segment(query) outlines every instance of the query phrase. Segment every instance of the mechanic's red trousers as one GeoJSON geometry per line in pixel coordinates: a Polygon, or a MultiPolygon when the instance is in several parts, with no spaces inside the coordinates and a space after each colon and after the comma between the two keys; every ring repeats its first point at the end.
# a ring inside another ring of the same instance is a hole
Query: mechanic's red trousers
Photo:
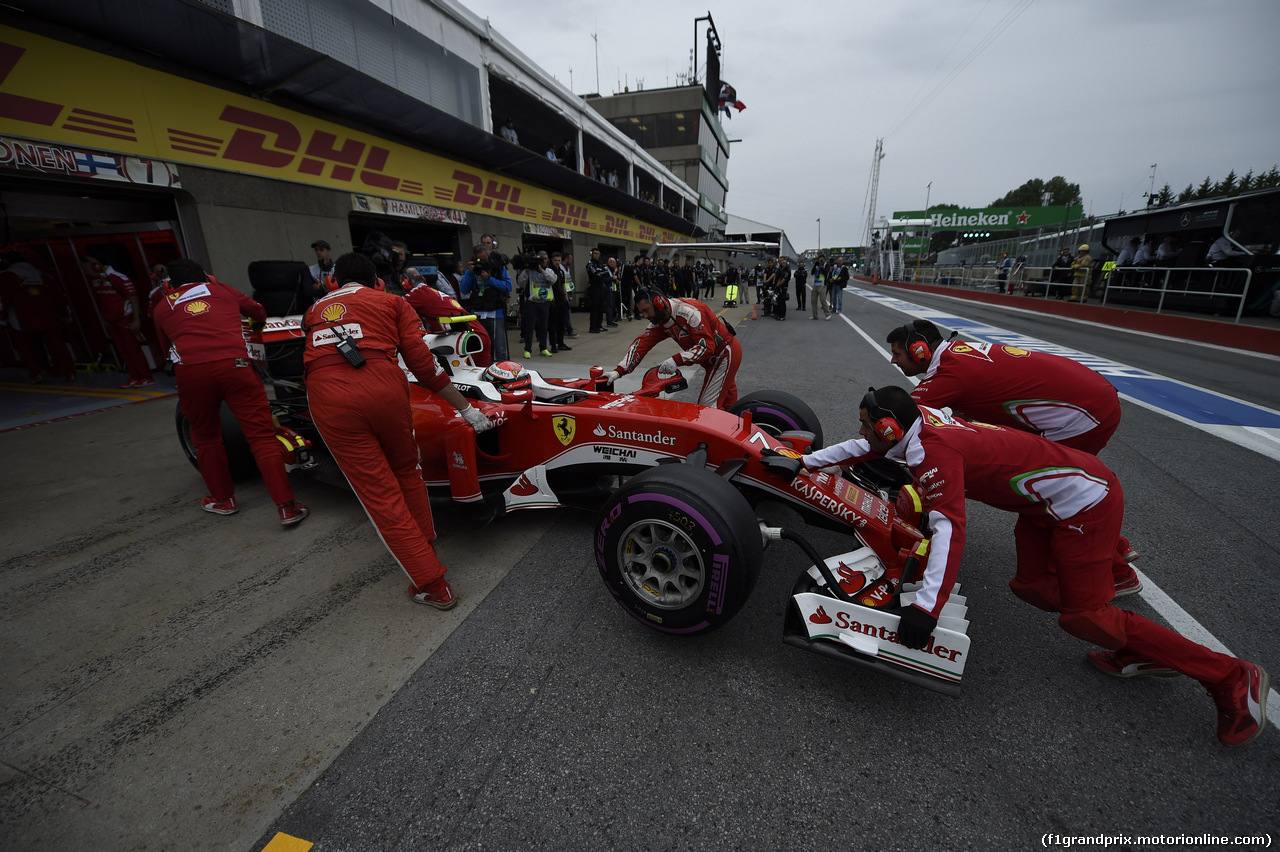
{"type": "Polygon", "coordinates": [[[735,336],[731,337],[715,358],[705,364],[705,378],[698,400],[698,404],[728,410],[737,400],[736,376],[742,357],[742,349],[735,336]]]}
{"type": "Polygon", "coordinates": [[[255,370],[242,359],[221,359],[205,363],[175,365],[175,374],[180,404],[184,415],[188,421],[200,471],[212,496],[220,502],[234,496],[234,484],[228,468],[226,449],[222,441],[221,406],[224,401],[244,433],[272,500],[278,505],[294,501],[294,494],[288,481],[270,412],[270,406],[261,380],[255,370]],[[236,366],[237,361],[246,366],[236,366]]]}
{"type": "Polygon", "coordinates": [[[13,343],[24,366],[33,379],[40,377],[43,371],[37,351],[37,340],[42,337],[49,354],[51,368],[54,373],[68,378],[75,373],[75,366],[60,328],[55,326],[44,330],[24,330],[10,329],[13,343]]]}
{"type": "MultiPolygon", "coordinates": [[[[1121,411],[1118,405],[1095,427],[1087,432],[1056,442],[1064,445],[1097,456],[1105,447],[1118,428],[1121,418],[1121,411]]],[[[1130,541],[1122,536],[1117,538],[1112,568],[1113,580],[1118,584],[1129,579],[1132,574],[1132,569],[1122,556],[1130,549],[1130,541]]]]}
{"type": "Polygon", "coordinates": [[[1112,650],[1124,650],[1137,657],[1164,665],[1207,684],[1219,683],[1239,672],[1239,665],[1232,657],[1215,652],[1141,616],[1111,605],[1114,589],[1112,566],[1123,515],[1123,494],[1114,473],[1109,477],[1110,495],[1099,505],[1060,522],[1046,516],[1020,515],[1015,528],[1017,571],[1009,586],[1017,596],[1046,611],[1063,613],[1059,623],[1069,632],[1112,650]]]}
{"type": "Polygon", "coordinates": [[[326,445],[347,478],[385,544],[417,587],[424,588],[446,573],[431,543],[435,537],[431,508],[419,466],[406,376],[396,362],[372,357],[359,370],[343,363],[310,369],[307,378],[309,409],[326,445]]]}
{"type": "Polygon", "coordinates": [[[153,379],[150,367],[135,333],[130,328],[130,319],[126,316],[116,321],[107,321],[107,326],[124,367],[133,381],[144,381],[153,379]]]}

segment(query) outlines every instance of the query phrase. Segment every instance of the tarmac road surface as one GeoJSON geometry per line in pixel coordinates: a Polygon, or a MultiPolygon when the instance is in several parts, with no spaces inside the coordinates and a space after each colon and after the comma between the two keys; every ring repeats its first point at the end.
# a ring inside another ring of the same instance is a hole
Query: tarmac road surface
{"type": "MultiPolygon", "coordinates": [[[[1040,846],[1043,835],[1274,834],[1280,823],[1280,740],[1271,728],[1246,749],[1224,749],[1214,737],[1214,707],[1198,685],[1183,678],[1111,680],[1084,663],[1085,646],[1006,590],[1013,563],[1012,518],[975,504],[962,574],[974,645],[961,699],[948,698],[783,645],[779,637],[789,589],[807,560],[789,543],[770,547],[754,597],[732,623],[705,638],[675,639],[649,632],[611,602],[591,558],[592,515],[568,510],[511,516],[477,533],[446,525],[439,549],[463,598],[448,614],[409,604],[402,577],[352,497],[338,487],[295,477],[295,488],[315,512],[299,529],[280,531],[260,483],[241,489],[241,514],[219,519],[195,508],[203,486],[175,444],[171,403],[159,400],[0,436],[7,490],[0,496],[4,630],[0,844],[11,849],[286,849],[286,834],[324,849],[980,849],[1040,846]]],[[[1125,402],[1123,426],[1101,457],[1119,473],[1127,494],[1126,531],[1144,556],[1136,567],[1199,629],[1239,655],[1280,672],[1279,581],[1280,461],[1140,404],[1125,402]]],[[[853,435],[864,388],[905,381],[873,344],[911,315],[887,301],[846,294],[845,320],[811,322],[793,309],[787,322],[739,320],[742,392],[777,386],[807,399],[821,417],[828,442],[853,435]]],[[[1232,396],[1274,411],[1276,360],[898,292],[899,299],[1193,383],[1230,383],[1232,396]]],[[[620,334],[580,336],[571,355],[580,365],[615,361],[638,326],[623,322],[620,334]]],[[[1171,611],[1159,595],[1144,593],[1123,603],[1160,621],[1171,611]]],[[[848,549],[841,535],[804,531],[822,553],[848,549]]],[[[789,509],[765,507],[770,522],[799,525],[789,509]]]]}

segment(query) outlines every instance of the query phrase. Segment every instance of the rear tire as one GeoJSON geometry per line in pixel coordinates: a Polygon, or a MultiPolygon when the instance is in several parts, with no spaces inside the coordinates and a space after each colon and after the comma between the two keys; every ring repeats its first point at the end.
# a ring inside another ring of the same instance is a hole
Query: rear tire
{"type": "Polygon", "coordinates": [[[786,392],[774,390],[765,390],[751,393],[739,399],[728,411],[739,416],[746,411],[752,411],[752,423],[774,437],[786,431],[807,431],[813,433],[815,437],[810,449],[820,449],[823,445],[823,432],[819,418],[804,401],[786,392]]]}
{"type": "MultiPolygon", "coordinates": [[[[254,456],[238,422],[224,404],[220,410],[223,443],[226,449],[229,470],[234,481],[248,481],[260,475],[254,456]]],[[[175,423],[180,444],[190,463],[198,470],[199,466],[195,449],[190,432],[190,423],[185,417],[179,404],[175,411],[175,423]]]]}
{"type": "Polygon", "coordinates": [[[728,622],[744,606],[759,577],[763,548],[757,522],[748,502],[730,483],[706,469],[671,463],[636,474],[607,500],[599,513],[596,540],[596,560],[604,582],[623,609],[650,628],[663,632],[688,635],[711,631],[728,622]]]}

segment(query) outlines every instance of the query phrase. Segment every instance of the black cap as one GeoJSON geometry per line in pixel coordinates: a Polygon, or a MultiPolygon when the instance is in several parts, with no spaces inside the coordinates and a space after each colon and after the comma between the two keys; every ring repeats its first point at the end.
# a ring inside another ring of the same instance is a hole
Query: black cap
{"type": "Polygon", "coordinates": [[[327,241],[321,240],[316,240],[311,244],[311,248],[315,249],[316,248],[330,250],[331,248],[327,241]]]}

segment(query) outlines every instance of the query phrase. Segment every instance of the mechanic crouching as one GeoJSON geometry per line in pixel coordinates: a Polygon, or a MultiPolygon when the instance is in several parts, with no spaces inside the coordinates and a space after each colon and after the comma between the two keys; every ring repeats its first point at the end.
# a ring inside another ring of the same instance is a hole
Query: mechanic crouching
{"type": "Polygon", "coordinates": [[[190,426],[199,469],[211,494],[200,501],[204,511],[226,516],[238,512],[225,446],[222,441],[221,406],[224,401],[244,433],[272,500],[276,503],[281,524],[289,528],[306,518],[310,509],[296,501],[288,481],[263,383],[251,364],[241,326],[241,316],[261,323],[267,317],[264,307],[237,289],[212,279],[197,262],[181,258],[168,264],[168,278],[161,282],[163,296],[155,298],[152,307],[159,342],[173,360],[180,407],[190,426]]]}
{"type": "Polygon", "coordinates": [[[646,354],[663,339],[670,338],[683,350],[659,364],[659,376],[673,376],[682,365],[698,364],[706,371],[697,404],[727,409],[737,401],[736,374],[742,359],[742,350],[731,328],[705,304],[693,299],[670,298],[653,289],[642,289],[634,297],[636,311],[651,323],[632,343],[622,361],[605,376],[612,382],[632,371],[643,361],[646,354]]]}
{"type": "Polygon", "coordinates": [[[864,442],[875,452],[907,463],[921,492],[932,537],[921,585],[913,604],[900,610],[899,643],[912,648],[925,647],[954,585],[965,545],[966,497],[1015,513],[1016,573],[1009,586],[1015,595],[1043,610],[1059,613],[1058,625],[1068,633],[1107,649],[1088,653],[1088,661],[1101,672],[1116,677],[1189,675],[1202,683],[1218,709],[1218,739],[1230,747],[1252,742],[1265,728],[1269,678],[1261,666],[1215,652],[1141,616],[1112,605],[1115,592],[1111,568],[1124,511],[1124,497],[1116,475],[1092,455],[1025,432],[958,419],[916,403],[907,391],[893,386],[869,390],[860,405],[861,438],[804,455],[805,468],[822,468],[861,453],[864,442]]]}
{"type": "MultiPolygon", "coordinates": [[[[431,509],[418,462],[408,381],[396,358],[398,352],[420,383],[455,407],[478,434],[493,424],[460,395],[423,341],[419,318],[406,300],[377,289],[378,278],[372,260],[351,252],[335,261],[335,276],[340,288],[318,300],[307,312],[302,323],[306,337],[305,363],[310,411],[324,441],[392,554],[411,579],[409,594],[414,601],[441,609],[453,608],[457,600],[432,545],[435,533],[431,509]]],[[[456,446],[474,468],[474,440],[456,446]]]]}

